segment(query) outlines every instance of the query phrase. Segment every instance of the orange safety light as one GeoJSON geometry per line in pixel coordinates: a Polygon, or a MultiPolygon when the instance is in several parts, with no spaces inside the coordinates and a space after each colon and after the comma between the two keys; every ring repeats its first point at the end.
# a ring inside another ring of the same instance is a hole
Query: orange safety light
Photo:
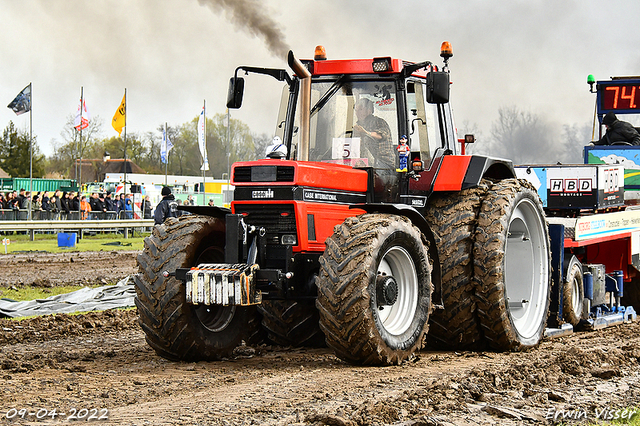
{"type": "Polygon", "coordinates": [[[443,58],[448,59],[452,57],[453,55],[451,43],[447,41],[444,41],[441,45],[441,51],[440,56],[443,58]]]}
{"type": "Polygon", "coordinates": [[[325,60],[327,59],[326,55],[326,51],[324,47],[325,46],[319,45],[317,46],[316,46],[314,54],[314,60],[325,60]]]}

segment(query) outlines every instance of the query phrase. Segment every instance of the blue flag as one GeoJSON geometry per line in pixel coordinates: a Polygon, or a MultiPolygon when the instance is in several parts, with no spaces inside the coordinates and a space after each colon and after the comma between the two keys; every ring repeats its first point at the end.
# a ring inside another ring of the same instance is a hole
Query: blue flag
{"type": "Polygon", "coordinates": [[[163,130],[163,135],[161,145],[161,153],[160,151],[161,158],[161,162],[165,164],[168,162],[168,155],[169,151],[173,148],[173,145],[168,136],[166,133],[166,130],[163,130]]]}
{"type": "Polygon", "coordinates": [[[18,115],[31,111],[31,83],[23,89],[7,107],[11,109],[18,115]]]}

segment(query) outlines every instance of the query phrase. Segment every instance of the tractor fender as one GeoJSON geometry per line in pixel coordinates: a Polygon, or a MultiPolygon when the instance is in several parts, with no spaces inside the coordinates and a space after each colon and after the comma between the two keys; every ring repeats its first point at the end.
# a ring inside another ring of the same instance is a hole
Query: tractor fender
{"type": "MultiPolygon", "coordinates": [[[[478,186],[479,182],[484,178],[487,178],[497,180],[501,180],[515,178],[516,174],[513,165],[512,161],[496,158],[475,156],[476,158],[475,162],[477,162],[476,167],[482,170],[479,178],[475,178],[476,174],[473,178],[477,179],[473,186],[478,186]]],[[[472,173],[468,173],[469,177],[471,177],[472,173]]]]}
{"type": "Polygon", "coordinates": [[[392,214],[407,217],[424,235],[428,242],[428,251],[432,264],[433,301],[437,304],[436,308],[442,307],[441,288],[441,273],[440,262],[435,237],[423,215],[414,208],[405,204],[369,203],[365,204],[350,205],[350,208],[365,210],[368,213],[379,213],[392,214]]]}
{"type": "Polygon", "coordinates": [[[450,155],[443,157],[433,184],[433,192],[448,191],[458,191],[478,186],[483,178],[495,180],[502,180],[516,177],[512,162],[508,160],[477,155],[465,156],[450,155]]]}

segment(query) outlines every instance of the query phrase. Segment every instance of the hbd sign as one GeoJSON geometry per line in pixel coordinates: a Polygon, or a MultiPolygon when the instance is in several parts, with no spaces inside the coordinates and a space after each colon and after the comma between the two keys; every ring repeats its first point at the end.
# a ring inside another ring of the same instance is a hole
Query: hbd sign
{"type": "Polygon", "coordinates": [[[567,178],[565,179],[550,179],[549,184],[549,188],[550,192],[555,193],[567,192],[570,193],[576,193],[580,192],[585,193],[590,193],[593,188],[593,180],[590,178],[583,179],[573,178],[567,178]]]}

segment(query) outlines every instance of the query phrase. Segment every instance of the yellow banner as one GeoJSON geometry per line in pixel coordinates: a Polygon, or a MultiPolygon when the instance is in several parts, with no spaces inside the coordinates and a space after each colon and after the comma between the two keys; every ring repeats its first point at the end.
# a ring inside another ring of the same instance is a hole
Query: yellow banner
{"type": "Polygon", "coordinates": [[[113,128],[121,135],[122,130],[126,123],[126,91],[121,103],[113,117],[112,124],[113,128]]]}

